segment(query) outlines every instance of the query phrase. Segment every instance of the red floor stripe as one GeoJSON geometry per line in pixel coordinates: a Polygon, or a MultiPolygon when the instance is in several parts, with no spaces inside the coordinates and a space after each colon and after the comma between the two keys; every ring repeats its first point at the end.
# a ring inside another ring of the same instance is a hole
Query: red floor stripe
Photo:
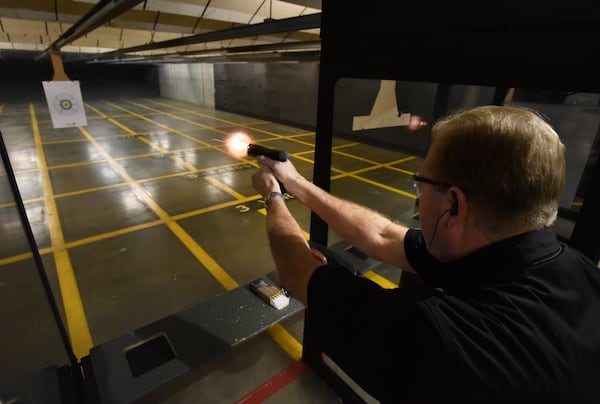
{"type": "Polygon", "coordinates": [[[301,360],[300,360],[283,370],[236,402],[233,404],[248,404],[261,403],[273,395],[298,377],[308,369],[308,366],[301,360]]]}

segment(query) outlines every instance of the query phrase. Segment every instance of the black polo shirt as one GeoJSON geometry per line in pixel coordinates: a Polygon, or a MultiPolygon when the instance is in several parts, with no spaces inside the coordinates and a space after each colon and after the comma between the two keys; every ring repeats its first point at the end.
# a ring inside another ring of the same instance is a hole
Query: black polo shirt
{"type": "Polygon", "coordinates": [[[449,264],[442,264],[427,253],[421,231],[409,230],[405,242],[407,257],[427,286],[405,289],[383,289],[369,280],[352,275],[347,269],[334,265],[322,266],[312,275],[308,290],[307,320],[323,351],[371,395],[383,402],[538,403],[600,403],[600,270],[586,258],[558,241],[550,228],[524,234],[498,242],[449,264]]]}

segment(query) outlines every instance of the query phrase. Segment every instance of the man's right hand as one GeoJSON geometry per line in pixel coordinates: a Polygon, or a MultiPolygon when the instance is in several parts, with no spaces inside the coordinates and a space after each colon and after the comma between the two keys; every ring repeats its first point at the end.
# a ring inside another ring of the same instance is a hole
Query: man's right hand
{"type": "Polygon", "coordinates": [[[286,191],[295,194],[296,189],[295,185],[304,179],[289,159],[284,162],[277,161],[261,155],[256,157],[260,166],[270,169],[280,183],[285,187],[286,191]]]}

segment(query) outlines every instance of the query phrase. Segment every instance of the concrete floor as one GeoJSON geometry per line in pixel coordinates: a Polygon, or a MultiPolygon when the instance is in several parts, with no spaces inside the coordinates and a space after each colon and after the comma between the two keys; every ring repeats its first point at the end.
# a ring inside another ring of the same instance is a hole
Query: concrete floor
{"type": "MultiPolygon", "coordinates": [[[[53,130],[46,104],[41,99],[30,103],[0,105],[0,127],[40,253],[78,359],[87,355],[90,349],[152,322],[236,288],[274,270],[265,232],[265,219],[260,197],[251,186],[251,175],[256,167],[253,159],[239,160],[228,155],[219,141],[238,129],[250,134],[258,144],[287,151],[298,168],[307,178],[312,178],[315,132],[162,98],[142,98],[86,101],[87,127],[53,130]]],[[[9,384],[21,376],[49,364],[68,364],[17,215],[4,169],[0,173],[0,320],[5,331],[0,337],[0,386],[9,384]]],[[[237,402],[277,375],[297,367],[302,340],[303,312],[282,322],[285,338],[274,338],[272,333],[264,333],[242,344],[185,387],[165,398],[164,403],[237,402]]],[[[332,193],[408,222],[415,203],[411,175],[421,164],[421,158],[335,137],[333,144],[332,193]]],[[[305,369],[265,401],[275,403],[336,402],[340,401],[314,372],[305,369]]],[[[386,286],[399,283],[400,270],[375,263],[365,275],[386,286]]],[[[291,196],[287,203],[304,230],[309,231],[310,212],[291,196]]],[[[330,234],[329,245],[342,242],[336,234],[330,234]]]]}

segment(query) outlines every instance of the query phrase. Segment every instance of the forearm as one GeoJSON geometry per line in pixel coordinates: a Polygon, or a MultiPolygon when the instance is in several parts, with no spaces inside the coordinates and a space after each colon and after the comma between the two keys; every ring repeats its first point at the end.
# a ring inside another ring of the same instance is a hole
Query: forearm
{"type": "Polygon", "coordinates": [[[408,228],[394,222],[379,213],[350,201],[335,197],[302,177],[298,177],[293,183],[290,190],[302,203],[324,220],[332,229],[344,239],[372,258],[395,265],[404,270],[413,271],[406,259],[404,252],[404,237],[408,228]]]}
{"type": "Polygon", "coordinates": [[[300,227],[281,198],[275,198],[269,202],[269,210],[267,214],[267,233],[273,258],[277,269],[278,275],[284,287],[290,291],[296,298],[306,305],[308,283],[313,272],[323,263],[318,261],[310,252],[310,247],[300,227]]]}

